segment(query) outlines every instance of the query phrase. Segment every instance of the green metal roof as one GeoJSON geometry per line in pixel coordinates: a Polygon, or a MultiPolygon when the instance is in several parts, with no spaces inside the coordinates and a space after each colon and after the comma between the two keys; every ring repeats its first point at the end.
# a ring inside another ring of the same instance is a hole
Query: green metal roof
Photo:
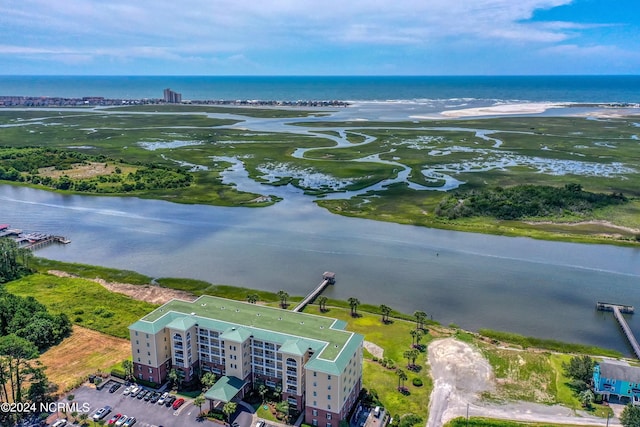
{"type": "Polygon", "coordinates": [[[298,356],[302,356],[306,353],[308,349],[313,348],[313,343],[303,339],[289,339],[283,343],[279,350],[282,353],[290,354],[298,356]]]}
{"type": "Polygon", "coordinates": [[[192,327],[197,323],[197,319],[192,316],[182,316],[184,317],[179,317],[175,319],[168,323],[166,327],[169,328],[182,331],[186,331],[192,327]]]}
{"type": "Polygon", "coordinates": [[[220,401],[227,403],[233,399],[243,387],[245,383],[244,381],[234,376],[223,376],[206,392],[204,396],[206,399],[220,401]]]}
{"type": "Polygon", "coordinates": [[[241,343],[243,342],[252,335],[251,331],[241,327],[240,328],[232,327],[224,331],[220,336],[220,338],[226,341],[228,340],[231,341],[241,343]]]}
{"type": "MultiPolygon", "coordinates": [[[[305,340],[305,352],[310,346],[314,352],[312,359],[307,363],[307,368],[329,373],[337,374],[336,370],[342,371],[357,347],[364,340],[361,335],[343,330],[345,322],[330,318],[305,313],[301,313],[205,295],[192,302],[180,300],[173,300],[158,308],[130,326],[131,330],[154,334],[163,328],[177,326],[180,330],[192,321],[173,322],[180,318],[195,319],[191,326],[197,323],[201,327],[223,332],[222,337],[237,342],[243,341],[250,336],[259,339],[283,345],[292,340],[305,340]]],[[[290,343],[284,348],[288,352],[301,352],[303,343],[295,344],[290,343]]]]}

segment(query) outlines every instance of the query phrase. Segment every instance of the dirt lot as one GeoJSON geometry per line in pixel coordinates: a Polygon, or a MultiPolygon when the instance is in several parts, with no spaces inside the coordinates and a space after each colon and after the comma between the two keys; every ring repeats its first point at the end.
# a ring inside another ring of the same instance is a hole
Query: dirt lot
{"type": "Polygon", "coordinates": [[[40,360],[46,367],[46,373],[50,381],[59,386],[59,392],[62,392],[83,376],[97,372],[98,370],[107,371],[117,362],[125,359],[131,355],[131,346],[128,340],[114,337],[78,326],[73,326],[73,333],[59,345],[52,348],[41,355],[40,360]]]}
{"type": "MultiPolygon", "coordinates": [[[[194,296],[187,292],[171,289],[149,284],[147,285],[135,285],[123,283],[109,282],[98,278],[93,279],[87,279],[100,284],[110,291],[123,294],[135,299],[144,301],[155,304],[163,304],[173,299],[181,299],[191,301],[195,300],[194,296]]],[[[54,270],[50,270],[46,273],[60,277],[78,277],[63,271],[54,270]]]]}
{"type": "MultiPolygon", "coordinates": [[[[43,176],[48,176],[57,179],[64,175],[66,175],[74,179],[83,179],[103,175],[109,175],[116,171],[116,165],[112,164],[107,164],[105,168],[105,163],[90,162],[87,164],[75,164],[72,169],[58,170],[53,167],[39,168],[38,173],[43,176]]],[[[122,166],[117,166],[121,169],[121,173],[125,175],[130,172],[135,172],[135,168],[122,166]]]]}
{"type": "MultiPolygon", "coordinates": [[[[518,421],[581,425],[603,425],[606,421],[582,411],[576,411],[557,405],[546,405],[524,402],[511,402],[502,404],[486,402],[479,399],[479,394],[483,391],[493,390],[495,386],[495,378],[488,362],[480,353],[467,344],[452,338],[433,341],[428,347],[429,361],[434,381],[434,389],[431,395],[427,427],[440,427],[453,418],[467,416],[514,420],[518,421]]],[[[618,419],[610,419],[609,426],[620,426],[618,419]]]]}

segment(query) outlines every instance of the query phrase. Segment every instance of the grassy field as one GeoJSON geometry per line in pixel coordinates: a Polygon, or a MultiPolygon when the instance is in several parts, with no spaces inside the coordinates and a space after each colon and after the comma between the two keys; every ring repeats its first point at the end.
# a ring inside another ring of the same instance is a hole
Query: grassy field
{"type": "Polygon", "coordinates": [[[77,385],[80,380],[99,371],[108,372],[113,365],[115,361],[121,361],[131,356],[131,346],[129,340],[115,337],[75,325],[71,336],[58,345],[48,350],[40,356],[40,360],[46,368],[46,373],[49,380],[58,386],[58,392],[62,393],[77,385]]]}
{"type": "Polygon", "coordinates": [[[462,417],[458,417],[446,423],[444,427],[520,427],[524,426],[541,427],[586,427],[579,424],[559,424],[541,423],[519,422],[476,417],[472,417],[468,420],[462,417]]]}
{"type": "Polygon", "coordinates": [[[408,224],[465,231],[591,243],[640,244],[640,146],[635,139],[639,133],[634,118],[592,120],[576,117],[512,117],[456,120],[454,129],[450,120],[411,122],[339,122],[321,121],[304,123],[308,128],[325,127],[315,132],[276,132],[229,128],[241,115],[267,121],[326,114],[315,110],[174,105],[121,107],[83,113],[64,111],[0,111],[0,122],[9,126],[0,128],[0,145],[19,147],[43,145],[124,160],[128,164],[188,165],[195,167],[192,185],[183,189],[142,190],[126,193],[132,196],[164,199],[176,202],[236,206],[266,206],[272,203],[252,203],[260,194],[240,192],[232,184],[222,184],[223,172],[230,166],[225,157],[241,160],[251,179],[266,184],[262,195],[269,195],[269,186],[291,184],[317,196],[336,191],[358,190],[397,176],[401,165],[410,169],[409,183],[437,189],[444,184],[446,175],[463,183],[461,188],[466,190],[494,186],[507,187],[523,183],[558,186],[578,182],[589,192],[623,192],[631,201],[625,205],[597,210],[580,216],[564,214],[556,217],[530,218],[524,221],[500,221],[493,218],[478,217],[450,220],[435,214],[436,207],[448,192],[410,189],[406,182],[393,184],[375,192],[345,200],[318,200],[319,205],[337,214],[408,224]],[[348,145],[340,148],[328,136],[338,136],[341,132],[326,129],[344,129],[348,145]],[[235,119],[209,118],[205,113],[232,113],[235,119]],[[292,156],[298,148],[309,148],[303,159],[292,156]]]}
{"type": "Polygon", "coordinates": [[[65,278],[39,273],[11,282],[4,285],[9,292],[24,297],[31,296],[43,304],[53,313],[65,313],[74,324],[78,325],[119,338],[129,338],[128,326],[153,310],[157,306],[141,301],[134,300],[121,294],[111,292],[95,282],[79,278],[65,278]]]}

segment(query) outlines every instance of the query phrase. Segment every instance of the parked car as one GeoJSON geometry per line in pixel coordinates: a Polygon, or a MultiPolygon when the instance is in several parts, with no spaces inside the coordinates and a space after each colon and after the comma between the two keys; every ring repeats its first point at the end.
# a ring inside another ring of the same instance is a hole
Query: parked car
{"type": "Polygon", "coordinates": [[[179,408],[184,402],[185,400],[182,398],[176,399],[172,406],[173,409],[175,410],[179,408]]]}
{"type": "Polygon", "coordinates": [[[115,425],[116,427],[120,427],[125,423],[128,418],[127,415],[122,415],[122,417],[118,420],[116,421],[115,425]]]}
{"type": "Polygon", "coordinates": [[[107,405],[99,409],[92,417],[94,421],[97,421],[102,419],[106,417],[107,414],[111,412],[112,408],[111,407],[107,405]]]}
{"type": "Polygon", "coordinates": [[[109,390],[110,393],[113,393],[118,390],[121,386],[121,384],[119,383],[117,383],[112,386],[111,387],[109,390]]]}
{"type": "Polygon", "coordinates": [[[262,420],[258,420],[256,424],[256,427],[265,427],[265,422],[262,420]]]}
{"type": "Polygon", "coordinates": [[[62,427],[66,425],[67,424],[67,420],[65,419],[59,419],[51,426],[54,427],[62,427]]]}
{"type": "Polygon", "coordinates": [[[136,386],[132,386],[131,391],[130,389],[129,395],[133,397],[140,391],[140,387],[136,386]]]}
{"type": "Polygon", "coordinates": [[[131,417],[127,419],[123,425],[123,427],[129,427],[133,426],[136,422],[136,421],[135,417],[131,417]]]}
{"type": "Polygon", "coordinates": [[[169,397],[169,393],[168,392],[164,392],[157,401],[158,405],[163,405],[168,397],[169,397]]]}
{"type": "Polygon", "coordinates": [[[143,399],[146,401],[150,401],[150,400],[152,397],[154,393],[152,391],[148,391],[144,396],[143,399]]]}
{"type": "Polygon", "coordinates": [[[170,396],[166,398],[165,402],[165,406],[169,407],[173,404],[176,399],[176,397],[171,395],[170,396]]]}
{"type": "Polygon", "coordinates": [[[107,425],[115,425],[116,422],[120,420],[123,416],[123,415],[119,413],[119,414],[114,415],[107,423],[107,425]]]}
{"type": "Polygon", "coordinates": [[[156,403],[159,399],[162,394],[159,392],[154,392],[150,399],[150,403],[156,403]]]}
{"type": "Polygon", "coordinates": [[[139,391],[136,396],[137,399],[141,399],[146,395],[147,391],[143,389],[139,391]]]}

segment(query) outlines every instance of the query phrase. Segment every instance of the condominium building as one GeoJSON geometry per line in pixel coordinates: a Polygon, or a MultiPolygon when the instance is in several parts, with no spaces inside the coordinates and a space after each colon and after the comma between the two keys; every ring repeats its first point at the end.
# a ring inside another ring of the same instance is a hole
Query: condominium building
{"type": "Polygon", "coordinates": [[[163,94],[164,101],[168,103],[181,103],[182,101],[182,96],[181,94],[171,90],[172,89],[166,88],[168,89],[164,89],[163,94]]]}
{"type": "Polygon", "coordinates": [[[348,414],[355,404],[362,386],[362,336],[345,330],[346,322],[325,317],[257,305],[210,296],[203,296],[192,302],[172,300],[129,326],[135,377],[159,383],[165,381],[170,370],[175,368],[187,382],[200,372],[212,372],[219,378],[215,385],[204,394],[213,404],[243,397],[246,392],[261,383],[271,388],[280,387],[283,399],[289,402],[291,407],[304,412],[306,423],[323,427],[336,427],[348,414]]]}

